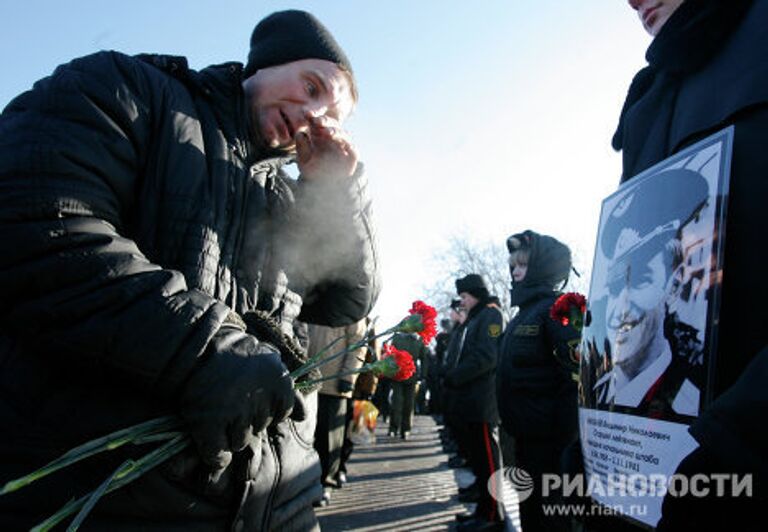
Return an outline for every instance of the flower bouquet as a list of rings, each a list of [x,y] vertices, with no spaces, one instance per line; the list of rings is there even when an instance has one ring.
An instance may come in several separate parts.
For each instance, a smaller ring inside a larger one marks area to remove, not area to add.
[[[164,416],[122,429],[78,446],[41,468],[23,477],[7,482],[0,490],[0,496],[19,490],[37,480],[97,454],[113,450],[128,444],[138,445],[154,442],[162,442],[160,446],[139,459],[126,461],[122,464],[92,492],[69,502],[43,522],[33,528],[31,532],[43,532],[49,530],[73,514],[77,513],[67,531],[76,531],[101,497],[126,485],[177,454],[192,444],[191,438],[185,430],[184,421],[177,416]],[[380,360],[364,364],[360,369],[329,377],[298,381],[299,378],[306,375],[327,362],[363,346],[372,339],[402,333],[418,333],[426,346],[436,334],[435,318],[437,314],[434,308],[420,301],[415,301],[409,311],[409,315],[396,325],[373,337],[368,337],[332,355],[328,355],[336,341],[330,344],[289,374],[296,390],[307,390],[324,380],[350,374],[370,371],[379,376],[384,376],[397,380],[405,380],[413,374],[415,367],[410,355],[389,345],[385,346],[384,356]]]
[[[570,292],[562,295],[556,300],[550,309],[550,317],[554,320],[559,322],[564,327],[570,325],[578,331],[583,329],[586,310],[586,299],[584,295],[574,292]]]
[[[585,323],[586,310],[586,299],[584,295],[574,292],[570,292],[562,295],[557,299],[551,307],[549,312],[550,318],[559,323],[564,327],[572,326],[580,335]],[[581,337],[568,341],[569,357],[568,367],[571,372],[571,377],[578,382],[578,367],[581,360],[581,356],[579,346]]]

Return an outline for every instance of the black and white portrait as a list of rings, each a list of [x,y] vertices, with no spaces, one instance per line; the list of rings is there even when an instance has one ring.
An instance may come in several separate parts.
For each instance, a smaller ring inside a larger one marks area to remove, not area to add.
[[[677,420],[698,415],[706,379],[706,353],[709,347],[708,325],[713,309],[713,289],[719,285],[720,270],[716,254],[722,196],[719,178],[722,166],[717,145],[703,148],[663,164],[623,187],[603,203],[589,302],[589,320],[582,337],[581,402],[584,407],[628,413],[658,419]]]

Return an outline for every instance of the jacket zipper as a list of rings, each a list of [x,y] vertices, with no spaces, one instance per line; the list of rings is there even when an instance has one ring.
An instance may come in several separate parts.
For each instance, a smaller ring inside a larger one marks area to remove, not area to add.
[[[278,454],[277,437],[276,435],[267,433],[267,439],[275,465],[275,473],[270,491],[267,499],[267,503],[265,508],[264,519],[262,525],[262,530],[267,531],[272,529],[267,526],[270,524],[272,512],[272,505],[281,476],[281,466]]]
[[[239,256],[241,251],[247,220],[248,195],[250,190],[252,165],[248,163],[249,156],[249,134],[245,110],[246,104],[244,95],[240,94],[237,100],[237,109],[236,116],[245,118],[237,120],[236,131],[236,137],[232,142],[226,141],[230,148],[231,167],[235,167],[235,175],[231,176],[234,180],[239,176],[244,176],[242,183],[242,195],[240,199],[239,209],[238,226],[233,248],[230,268],[234,284],[238,284]],[[237,183],[234,184],[235,191],[237,191]],[[237,298],[237,294],[232,294],[233,298]]]

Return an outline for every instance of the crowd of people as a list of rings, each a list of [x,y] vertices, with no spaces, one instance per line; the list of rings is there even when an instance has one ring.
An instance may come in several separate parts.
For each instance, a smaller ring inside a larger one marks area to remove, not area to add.
[[[93,530],[318,530],[314,507],[332,504],[332,492],[346,484],[346,464],[354,445],[350,430],[355,399],[376,403],[390,439],[408,440],[415,413],[434,414],[442,423],[451,466],[470,468],[476,481],[459,492],[460,501],[477,503],[472,512],[456,515],[458,530],[503,530],[509,523],[498,472],[513,464],[531,474],[533,494],[519,504],[522,530],[638,530],[637,524],[609,515],[577,521],[542,510],[564,500],[558,491],[540,489],[544,473],[583,472],[578,404],[628,413],[640,408],[666,419],[688,419],[697,446],[676,468],[680,474],[739,472],[756,476],[752,499],[665,497],[658,531],[727,528],[734,514],[760,523],[768,439],[764,424],[768,347],[760,208],[768,194],[768,152],[761,145],[768,107],[767,0],[628,0],[654,39],[647,53],[648,65],[632,80],[612,145],[623,153],[623,183],[728,125],[734,128],[722,254],[724,266],[711,376],[707,382],[689,334],[672,310],[668,294],[678,296],[693,282],[685,269],[688,250],[684,230],[707,206],[708,190],[697,172],[677,167],[653,176],[667,193],[662,201],[638,191],[615,206],[599,244],[607,259],[605,300],[590,302],[590,317],[605,326],[604,346],[580,352],[581,331],[554,321],[549,314],[573,270],[570,248],[552,236],[526,229],[507,238],[512,308],[505,310],[477,271],[455,278],[456,293],[431,350],[413,333],[397,333],[390,342],[413,357],[417,371],[406,381],[376,380],[359,368],[382,357],[370,315],[381,289],[378,255],[363,165],[344,125],[358,99],[354,70],[340,46],[320,21],[306,11],[280,11],[261,20],[252,32],[247,60],[193,71],[182,57],[104,52],[73,60],[12,101],[0,117],[0,290],[4,302],[0,324],[0,485],[42,466],[84,441],[157,416],[174,415],[183,421],[192,444],[180,454],[99,501],[87,519]],[[126,446],[0,498],[0,529],[27,530],[109,476],[120,463],[142,452]],[[330,344],[347,353],[293,381],[290,374]],[[659,224],[646,226],[636,216],[655,211]],[[295,163],[298,179],[284,170]]]
[[[528,471],[536,484],[533,493],[541,494],[540,481],[542,473],[560,471],[560,457],[567,445],[577,439],[577,389],[574,373],[578,368],[575,352],[579,337],[576,329],[563,327],[550,318],[550,310],[573,270],[569,247],[552,237],[527,230],[508,237],[511,301],[517,311],[510,323],[505,323],[498,297],[490,293],[482,276],[473,272],[454,281],[458,298],[452,302],[445,334],[435,340],[441,354],[439,408],[446,428],[445,447],[456,454],[448,463],[455,467],[469,466],[474,475],[474,483],[460,490],[459,501],[477,503],[472,512],[457,515],[458,530],[504,530],[506,516],[499,473],[507,460]],[[541,497],[534,495],[520,504],[520,519],[524,530],[567,530],[571,524],[565,519],[543,516]],[[512,440],[513,446],[505,445],[504,439]]]

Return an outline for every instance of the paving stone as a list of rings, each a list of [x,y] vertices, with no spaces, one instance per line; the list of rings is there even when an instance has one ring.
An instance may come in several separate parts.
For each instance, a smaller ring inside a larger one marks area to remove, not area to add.
[[[322,529],[327,532],[350,530],[363,532],[386,531],[416,531],[449,530],[455,526],[455,514],[473,510],[473,505],[460,503],[458,499],[458,487],[468,485],[475,479],[468,469],[452,469],[447,466],[448,455],[443,452],[439,437],[439,427],[431,416],[415,416],[413,432],[408,440],[387,436],[387,425],[380,423],[376,430],[376,442],[368,445],[357,445],[347,465],[349,482],[341,489],[333,490],[330,505],[316,510]],[[505,504],[515,526],[520,527],[513,491],[505,488]]]

